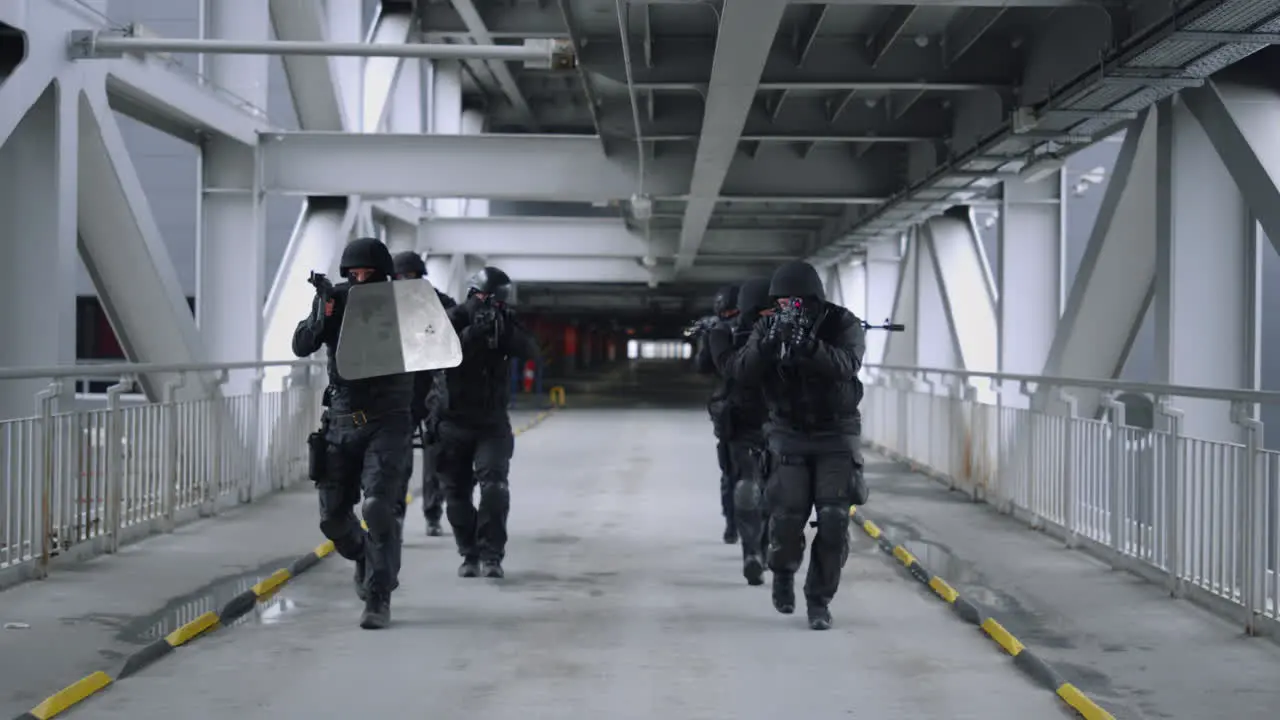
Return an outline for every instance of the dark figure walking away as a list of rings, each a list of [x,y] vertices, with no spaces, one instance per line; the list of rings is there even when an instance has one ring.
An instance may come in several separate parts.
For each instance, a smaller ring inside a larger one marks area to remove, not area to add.
[[[515,443],[509,417],[511,358],[534,358],[538,352],[533,336],[519,323],[508,307],[511,281],[503,271],[487,266],[469,280],[468,299],[448,312],[462,342],[463,358],[461,365],[447,369],[434,385],[432,404],[439,412],[437,465],[447,498],[447,516],[463,561],[458,572],[461,577],[503,577],[510,497],[508,476]],[[478,485],[480,492],[479,508],[473,502],[473,492]]]
[[[734,366],[733,357],[747,343],[758,317],[772,314],[774,305],[769,295],[770,278],[746,280],[740,287],[737,300],[739,315],[733,321],[711,328],[707,333],[707,344],[726,389],[727,437],[721,438],[728,446],[733,476],[736,480],[733,490],[733,510],[743,555],[743,574],[750,585],[763,585],[766,515],[763,490],[769,459],[764,432],[768,412],[759,378],[744,378],[737,375],[741,368]]]
[[[318,491],[322,531],[342,557],[355,561],[356,592],[366,603],[359,625],[367,629],[385,628],[390,622],[390,595],[398,585],[402,536],[397,513],[406,493],[406,465],[411,465],[412,403],[413,377],[407,373],[347,381],[338,374],[335,357],[347,293],[352,284],[389,281],[393,271],[392,257],[384,244],[375,238],[359,238],[346,245],[340,261],[340,275],[349,282],[318,287],[311,314],[296,327],[292,349],[298,357],[308,357],[323,346],[328,350],[328,383],[324,396],[325,412],[322,418],[322,468],[313,469]],[[369,530],[363,530],[353,510],[363,495],[362,514]]]
[[[734,504],[734,492],[737,476],[728,439],[733,433],[729,414],[728,389],[727,381],[720,374],[710,348],[709,335],[712,330],[718,328],[731,332],[731,323],[738,314],[738,287],[733,285],[723,286],[717,293],[714,302],[714,316],[699,323],[698,349],[695,358],[695,369],[702,374],[715,374],[721,379],[708,401],[707,406],[717,441],[716,449],[720,468],[720,488],[721,510],[725,523],[723,541],[727,544],[738,543],[738,532],[735,519]]]
[[[848,515],[851,505],[867,501],[859,442],[861,426],[858,407],[864,390],[857,377],[865,349],[865,332],[860,319],[844,308],[826,301],[818,274],[810,264],[796,261],[782,265],[772,276],[769,293],[778,306],[773,315],[759,319],[744,347],[730,362],[734,377],[761,382],[770,413],[766,433],[774,464],[766,488],[770,510],[768,563],[773,575],[773,604],[780,613],[789,614],[795,610],[794,576],[804,559],[804,529],[811,509],[816,509],[817,525],[804,589],[809,623],[813,629],[829,629],[832,621],[828,607],[839,586],[842,567],[848,552]]]
[[[425,399],[433,396],[430,391],[437,371],[422,371],[414,373],[414,397],[418,399],[411,407],[414,425],[422,448],[421,491],[422,502],[428,536],[442,536],[441,519],[443,514],[444,496],[436,466],[436,457],[438,450],[438,421]],[[395,279],[427,279],[427,269],[422,257],[415,252],[405,251],[396,254],[393,258]],[[443,307],[448,311],[457,304],[452,298],[437,289],[436,294]],[[402,497],[399,514],[402,523],[407,510],[406,498]],[[411,462],[406,477],[406,487],[411,486],[412,468]]]

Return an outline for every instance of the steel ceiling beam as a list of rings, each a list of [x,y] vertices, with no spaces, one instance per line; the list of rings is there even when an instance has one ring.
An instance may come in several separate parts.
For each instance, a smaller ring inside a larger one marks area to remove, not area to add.
[[[567,59],[562,45],[509,45],[417,44],[395,45],[314,41],[288,41],[282,40],[254,42],[211,39],[149,37],[128,37],[107,31],[85,30],[71,32],[69,47],[72,59],[114,58],[125,54],[164,53],[236,54],[294,56],[360,57],[389,57],[446,60],[512,61],[545,64],[550,67]]]
[[[505,271],[517,285],[523,283],[594,283],[654,285],[672,281],[675,275],[670,265],[648,268],[636,260],[624,258],[595,258],[581,257],[563,258],[545,257],[491,256],[486,260],[489,264]],[[762,274],[773,266],[736,266],[705,266],[680,274],[681,281],[698,282],[732,282]]]
[[[702,128],[690,184],[690,199],[686,206],[675,269],[678,273],[692,266],[733,160],[767,60],[787,5],[786,0],[737,0],[722,7]]]
[[[570,217],[508,216],[479,218],[432,218],[423,220],[419,227],[419,246],[429,253],[442,255],[460,253],[475,255],[564,256],[651,258],[668,258],[675,254],[678,234],[670,231],[656,232],[649,237],[618,218],[580,218]],[[706,247],[716,246],[722,257],[791,257],[787,247],[800,247],[809,233],[793,230],[766,230],[708,231]]]
[[[271,193],[379,197],[481,198],[567,202],[606,202],[627,199],[635,192],[637,163],[634,154],[621,147],[614,156],[606,156],[596,136],[485,135],[467,136],[317,133],[264,133],[259,148],[264,190]],[[800,203],[865,202],[891,194],[897,183],[895,172],[887,171],[885,159],[856,161],[838,147],[813,153],[808,160],[781,153],[732,167],[719,190],[727,201]],[[646,164],[647,188],[658,198],[689,198],[695,155],[690,152],[661,153]]]
[[[536,132],[540,130],[537,118],[520,89],[504,58],[496,56],[483,58],[509,103],[525,118],[527,126]],[[489,32],[484,21],[472,0],[450,0],[451,5],[461,17],[475,45],[471,46],[461,45],[446,47],[519,47],[494,45],[494,38]]]
[[[757,87],[761,90],[849,91],[880,92],[927,89],[956,92],[985,90],[1010,91],[1020,82],[1018,51],[1003,44],[977,44],[955,65],[948,65],[940,52],[921,52],[913,45],[898,44],[885,51],[879,66],[872,66],[864,46],[847,36],[816,35],[811,39],[803,68],[796,66],[796,55],[789,42],[775,42],[769,49]],[[633,68],[633,79],[638,88],[657,91],[704,92],[711,81],[716,49],[714,39],[694,36],[672,37],[659,34],[653,39],[653,66],[638,65]],[[590,37],[578,57],[579,63],[589,71],[623,84],[626,79],[621,42],[613,37]],[[633,56],[639,56],[642,48],[633,42]]]
[[[793,93],[786,99],[787,113],[777,117],[770,117],[769,109],[756,104],[749,110],[743,130],[743,136],[787,136],[873,139],[888,137],[942,138],[950,135],[952,111],[944,107],[941,98],[931,98],[915,105],[912,112],[893,117],[888,116],[882,107],[856,102],[841,111],[841,117],[833,119],[830,98],[819,95],[809,96]],[[641,135],[646,138],[670,136],[698,136],[702,126],[704,103],[701,98],[688,94],[662,97],[662,110],[651,119],[641,117]],[[558,102],[541,104],[536,108],[544,126],[557,132],[584,132],[596,125],[581,106]],[[612,99],[604,102],[599,109],[599,131],[616,138],[635,138],[634,122],[628,101]],[[489,115],[490,128],[521,128],[522,118],[511,110],[499,108]]]

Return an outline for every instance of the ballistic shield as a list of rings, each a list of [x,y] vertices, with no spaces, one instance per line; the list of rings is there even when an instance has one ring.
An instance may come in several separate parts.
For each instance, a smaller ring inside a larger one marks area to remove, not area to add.
[[[336,354],[337,372],[348,381],[387,375],[455,367],[462,362],[461,343],[432,285],[421,278],[352,285],[348,293]]]

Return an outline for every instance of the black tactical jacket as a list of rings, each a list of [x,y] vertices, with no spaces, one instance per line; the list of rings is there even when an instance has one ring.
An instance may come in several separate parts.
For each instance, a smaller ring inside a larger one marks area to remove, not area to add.
[[[848,444],[844,437],[861,435],[861,419],[858,407],[863,395],[863,387],[857,376],[865,350],[865,333],[860,319],[843,307],[824,302],[813,331],[815,340],[811,355],[798,354],[787,365],[780,362],[776,353],[762,350],[761,345],[766,324],[758,321],[745,343],[726,363],[731,376],[761,383],[769,414],[769,423],[766,429],[771,441],[803,452],[804,447]]]
[[[312,313],[297,325],[292,342],[292,350],[298,358],[308,357],[318,351],[322,346],[327,348],[329,388],[326,392],[326,401],[331,411],[342,415],[362,410],[373,420],[377,415],[397,411],[407,411],[422,401],[413,397],[414,377],[406,373],[348,381],[341,377],[336,367],[336,350],[345,307],[345,296],[351,285],[346,282],[334,286],[335,309],[333,315],[325,317],[323,313],[324,299],[318,293],[313,301]]]
[[[752,325],[746,323],[745,316],[740,316],[732,322],[725,322],[707,333],[707,345],[718,374],[721,378],[727,403],[724,423],[730,440],[758,440],[763,438],[763,427],[768,418],[768,410],[759,378],[741,376],[741,366],[732,362],[734,357],[746,344],[751,335]]]
[[[714,336],[729,337],[731,343],[733,323],[733,319],[718,318],[699,338],[697,350],[694,358],[695,370],[701,374],[713,374],[717,376],[718,382],[709,399],[707,407],[718,437],[727,437],[733,433],[727,424],[730,419],[728,413],[729,405],[730,383],[716,359],[712,346]]]
[[[459,366],[440,371],[433,386],[433,402],[442,420],[465,425],[490,425],[508,422],[507,408],[510,401],[510,367],[512,358],[528,359],[537,357],[538,351],[535,339],[510,312],[505,313],[502,322],[504,330],[496,348],[489,348],[489,338],[471,333],[471,322],[480,302],[469,300],[449,310],[449,316],[462,341],[463,361]]]

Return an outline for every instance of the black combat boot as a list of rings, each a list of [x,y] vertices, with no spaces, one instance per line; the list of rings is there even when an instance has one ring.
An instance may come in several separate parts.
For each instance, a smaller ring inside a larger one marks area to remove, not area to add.
[[[749,585],[754,586],[762,585],[764,581],[763,577],[764,567],[763,559],[758,555],[749,555],[744,559],[743,574]]]
[[[481,573],[483,577],[488,578],[500,579],[506,576],[500,560],[486,560],[481,565]]]
[[[816,605],[809,605],[807,609],[808,622],[811,629],[816,630],[826,630],[831,628],[832,624],[832,617],[830,611],[826,606]]]
[[[772,599],[775,609],[780,613],[789,615],[794,613],[795,605],[794,576],[788,573],[773,572]]]
[[[479,576],[480,570],[479,563],[477,559],[469,556],[464,559],[458,570],[459,577],[466,578],[474,578]]]
[[[443,533],[442,527],[439,519],[427,518],[427,527],[426,532],[428,536],[435,537],[440,537]]]
[[[391,619],[390,612],[389,593],[380,593],[376,592],[371,594],[365,602],[365,607],[360,620],[360,628],[365,629],[382,629],[389,626]]]
[[[739,540],[736,524],[731,518],[726,521],[726,526],[723,535],[723,542],[726,544],[737,544]]]

